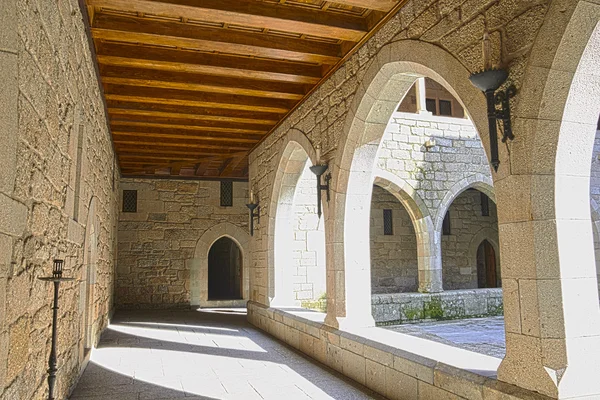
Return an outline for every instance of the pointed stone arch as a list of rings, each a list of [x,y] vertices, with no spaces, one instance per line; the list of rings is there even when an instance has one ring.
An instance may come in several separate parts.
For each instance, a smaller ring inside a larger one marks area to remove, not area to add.
[[[314,165],[316,161],[316,152],[312,144],[305,134],[297,129],[290,129],[280,143],[278,152],[280,156],[276,164],[277,168],[273,182],[268,211],[268,228],[267,239],[268,243],[267,266],[268,286],[267,290],[269,304],[281,306],[289,306],[294,304],[291,295],[293,291],[293,278],[290,268],[283,268],[284,256],[278,249],[287,245],[284,241],[291,233],[287,231],[291,226],[291,220],[293,216],[293,201],[296,191],[296,187],[307,161]],[[323,206],[323,212],[326,217],[327,210]]]
[[[385,170],[377,169],[374,172],[374,184],[386,190],[397,198],[407,211],[411,218],[415,232],[417,241],[417,248],[419,291],[429,293],[442,291],[441,280],[441,256],[439,253],[439,247],[435,246],[435,233],[433,223],[427,207],[414,188],[405,181],[396,175]]]
[[[249,268],[250,262],[249,258],[250,254],[248,246],[249,246],[250,235],[243,229],[229,222],[225,222],[214,226],[204,232],[197,242],[193,258],[186,261],[190,270],[190,302],[191,306],[209,307],[218,304],[208,300],[208,255],[211,247],[217,240],[223,237],[227,237],[236,243],[240,249],[242,254],[242,297],[244,301],[248,300],[249,290]]]
[[[335,292],[335,301],[328,303],[327,323],[336,327],[339,323],[366,326],[374,324],[370,308],[370,285],[358,285],[351,282],[370,282],[369,237],[359,232],[368,232],[369,222],[368,210],[371,198],[371,186],[377,152],[390,117],[417,78],[428,77],[440,83],[459,101],[471,118],[482,139],[483,146],[488,155],[486,108],[481,94],[468,80],[470,73],[454,56],[437,46],[417,41],[401,40],[382,47],[371,63],[363,77],[347,116],[336,155],[333,171],[333,183],[335,195],[334,208],[330,210],[333,221],[327,225],[333,226],[331,247],[333,251],[331,255],[336,271],[332,275],[331,285]]]

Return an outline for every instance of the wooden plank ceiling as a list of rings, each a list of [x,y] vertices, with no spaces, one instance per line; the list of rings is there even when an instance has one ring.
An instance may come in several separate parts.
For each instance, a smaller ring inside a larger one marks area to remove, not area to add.
[[[248,179],[248,152],[271,130],[362,41],[372,34],[377,24],[397,7],[399,0],[338,0],[334,2],[317,0],[86,0],[92,34],[114,142],[123,176],[148,176],[187,177],[201,179]]]

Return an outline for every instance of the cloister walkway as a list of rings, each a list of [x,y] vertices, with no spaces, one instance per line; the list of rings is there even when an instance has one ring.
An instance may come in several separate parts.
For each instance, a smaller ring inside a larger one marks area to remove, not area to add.
[[[347,380],[339,374],[305,357],[247,323],[245,309],[225,309],[196,311],[153,311],[119,312],[102,336],[98,348],[94,349],[88,365],[71,397],[72,400],[88,400],[201,399],[341,399],[348,400],[381,398],[367,389]]]

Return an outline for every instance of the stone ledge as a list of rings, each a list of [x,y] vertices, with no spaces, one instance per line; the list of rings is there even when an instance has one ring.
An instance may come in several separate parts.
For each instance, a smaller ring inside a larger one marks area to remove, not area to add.
[[[549,400],[548,397],[497,381],[494,373],[500,360],[418,338],[410,338],[413,343],[421,342],[432,344],[424,347],[411,346],[411,351],[389,344],[389,337],[407,338],[407,335],[390,332],[385,333],[380,328],[368,328],[353,332],[341,331],[323,324],[324,314],[299,311],[300,315],[293,311],[270,308],[255,302],[248,302],[248,319],[250,323],[283,341],[300,351],[375,391],[389,398],[398,400],[408,398],[430,400],[443,398],[454,399],[511,400],[513,399]],[[436,359],[432,356],[425,357],[412,351],[413,350],[427,352],[429,347],[434,347],[438,350],[429,351],[430,355],[446,347],[449,353],[453,353],[457,362],[447,361],[454,358],[440,352],[440,359]],[[359,333],[368,331],[374,333],[367,336]],[[372,339],[380,333],[381,340]],[[312,319],[303,318],[308,314]],[[467,366],[469,359],[474,362]],[[461,364],[469,368],[457,367]]]

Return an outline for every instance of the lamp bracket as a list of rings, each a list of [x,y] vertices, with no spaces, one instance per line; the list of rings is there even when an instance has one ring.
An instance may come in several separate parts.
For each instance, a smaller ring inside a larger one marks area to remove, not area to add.
[[[516,95],[517,91],[515,85],[510,85],[507,89],[498,91],[495,95],[495,104],[501,106],[500,110],[496,110],[496,119],[502,121],[503,125],[503,131],[502,142],[505,143],[509,140],[514,140],[515,137],[512,131],[511,117],[510,108],[510,99]]]

